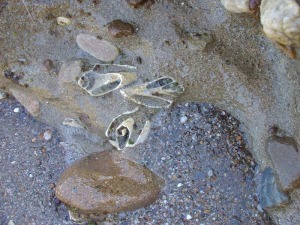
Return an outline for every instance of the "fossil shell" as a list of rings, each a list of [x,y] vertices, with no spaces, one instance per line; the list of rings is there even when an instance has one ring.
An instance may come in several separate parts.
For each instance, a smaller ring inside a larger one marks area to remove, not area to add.
[[[149,134],[151,126],[151,122],[147,120],[142,128],[140,132],[139,131],[140,124],[137,124],[137,120],[134,120],[134,113],[138,111],[138,108],[136,108],[132,111],[129,111],[122,114],[113,119],[113,120],[107,129],[105,133],[105,134],[109,139],[110,143],[114,146],[119,150],[121,150],[127,147],[132,147],[136,146],[136,145],[144,142]]]
[[[180,94],[184,92],[183,86],[178,84],[173,78],[169,77],[162,77],[151,82],[123,90],[121,90],[122,95],[126,98],[139,104],[152,108],[165,108],[170,107],[176,97]]]
[[[92,70],[84,73],[80,79],[78,81],[79,86],[86,90],[91,96],[101,96],[120,88],[125,85],[129,84],[136,80],[136,78],[137,78],[135,73],[126,72],[114,73],[99,73]]]
[[[251,11],[249,5],[249,0],[221,0],[221,2],[228,11],[236,13],[251,13]]]
[[[300,7],[296,0],[262,0],[261,7],[261,22],[263,26],[263,29],[267,37],[274,41],[286,46],[293,46],[300,47]]]

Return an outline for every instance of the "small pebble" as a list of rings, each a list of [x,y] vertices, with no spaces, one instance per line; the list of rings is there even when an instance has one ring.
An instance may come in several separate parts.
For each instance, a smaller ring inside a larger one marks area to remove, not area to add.
[[[180,118],[180,123],[183,124],[187,122],[188,118],[185,116],[184,116]]]
[[[49,71],[53,68],[53,61],[49,59],[45,59],[47,60],[44,60],[43,64],[45,69]]]
[[[15,222],[13,220],[9,220],[8,224],[6,225],[15,225]]]
[[[179,187],[184,186],[182,185],[184,184],[180,183],[176,186]]]
[[[52,131],[50,130],[46,130],[43,135],[43,138],[47,141],[51,139],[52,137]]]
[[[63,17],[58,17],[57,20],[58,25],[65,26],[70,25],[71,24],[71,20],[69,18]]]
[[[210,169],[208,172],[208,177],[211,178],[214,174],[213,175],[213,170]]]
[[[129,23],[125,22],[121,20],[114,20],[108,24],[108,32],[112,37],[119,38],[131,35],[134,33],[134,29],[132,25]]]
[[[192,219],[192,216],[188,214],[186,217],[187,221],[188,220]]]
[[[14,111],[15,113],[19,113],[20,111],[20,107],[19,109],[18,107],[14,109]]]
[[[146,2],[148,1],[146,0],[126,0],[127,4],[133,7],[133,8],[137,8],[141,6]]]
[[[0,91],[0,100],[4,99],[8,96],[7,95],[5,92]]]

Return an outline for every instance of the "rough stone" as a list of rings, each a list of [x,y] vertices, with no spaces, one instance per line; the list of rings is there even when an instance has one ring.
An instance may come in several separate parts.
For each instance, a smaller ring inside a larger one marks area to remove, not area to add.
[[[10,89],[10,90],[13,95],[27,110],[32,116],[36,117],[40,115],[40,104],[38,100],[32,95],[29,93],[22,91],[20,91],[16,89]]]
[[[289,197],[284,193],[280,190],[276,182],[276,178],[273,170],[269,167],[263,171],[262,176],[259,193],[259,202],[261,206],[263,209],[270,208],[278,206],[281,206],[286,204],[289,203]]]
[[[76,39],[78,46],[84,51],[88,53],[94,57],[102,61],[109,62],[114,61],[119,54],[119,50],[113,45],[107,41],[104,40],[100,40],[95,37],[88,34],[79,34]]]
[[[105,151],[92,154],[76,162],[67,169],[62,175],[56,187],[56,196],[69,207],[75,208],[84,214],[88,214],[92,213],[98,215],[109,213],[114,213],[133,210],[149,205],[156,200],[164,181],[146,168],[123,157],[121,152],[114,151]]]
[[[296,141],[291,138],[287,137],[281,137],[273,136],[268,140],[267,147],[268,152],[273,163],[275,169],[278,175],[279,181],[284,191],[289,191],[300,187],[300,153],[298,149]]]
[[[129,23],[119,20],[115,20],[109,23],[107,28],[108,30],[108,32],[112,37],[119,38],[131,35],[134,33],[134,29],[132,25]]]

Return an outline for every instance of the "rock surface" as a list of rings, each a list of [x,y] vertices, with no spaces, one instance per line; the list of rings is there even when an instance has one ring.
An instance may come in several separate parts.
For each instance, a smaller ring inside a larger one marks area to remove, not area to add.
[[[128,36],[133,34],[134,32],[134,30],[133,26],[129,23],[119,20],[115,20],[111,22],[110,22],[108,26],[108,32],[112,37],[119,38]]]
[[[105,62],[109,62],[114,61],[119,54],[119,50],[113,45],[107,41],[104,40],[100,40],[93,36],[88,34],[79,34],[76,39],[78,46],[83,50],[98,59]]]
[[[163,180],[147,169],[123,157],[122,153],[114,151],[104,151],[99,153],[95,153],[84,158],[76,162],[72,165],[64,172],[59,181],[56,188],[56,197],[67,205],[78,210],[83,213],[103,214],[134,210],[148,205],[156,200],[163,184]]]
[[[279,137],[273,136],[275,137],[270,138],[267,144],[267,150],[272,160],[274,166],[278,175],[279,181],[284,191],[289,191],[300,187],[300,153],[297,147],[297,143],[291,138],[283,137]]]
[[[263,209],[275,207],[284,205],[285,204],[289,203],[289,198],[286,194],[281,191],[276,182],[276,178],[273,170],[269,167],[263,171],[262,177],[259,194],[259,202],[261,206]]]

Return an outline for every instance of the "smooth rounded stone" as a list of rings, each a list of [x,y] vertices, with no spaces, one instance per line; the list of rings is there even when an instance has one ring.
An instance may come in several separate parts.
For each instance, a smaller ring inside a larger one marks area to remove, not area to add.
[[[72,209],[75,209],[83,214],[89,214],[100,215],[110,213],[116,213],[124,211],[129,211],[144,207],[152,203],[157,199],[164,182],[163,180],[148,169],[140,165],[125,158],[121,152],[117,151],[102,151],[104,152],[94,153],[82,159],[77,161],[65,170],[57,184],[56,189],[56,197]]]
[[[84,51],[88,53],[94,57],[100,60],[105,62],[109,62],[114,61],[119,54],[119,50],[113,45],[109,42],[104,40],[100,40],[93,36],[88,34],[79,34],[76,39],[78,46]]]
[[[277,184],[275,175],[273,170],[269,167],[263,171],[262,176],[259,192],[259,201],[260,205],[263,209],[275,207],[284,205],[289,203],[289,198],[286,194],[282,192]]]
[[[109,23],[107,28],[108,30],[108,32],[112,37],[119,38],[131,35],[134,33],[134,27],[129,23],[125,22],[121,20],[115,20]]]
[[[148,1],[146,0],[126,0],[127,4],[135,8],[137,8],[141,6]]]
[[[283,137],[273,136],[268,140],[267,146],[267,150],[270,157],[274,166],[276,172],[278,176],[279,181],[284,191],[291,191],[296,188],[300,188],[300,154],[297,143],[293,138],[284,136]]]

